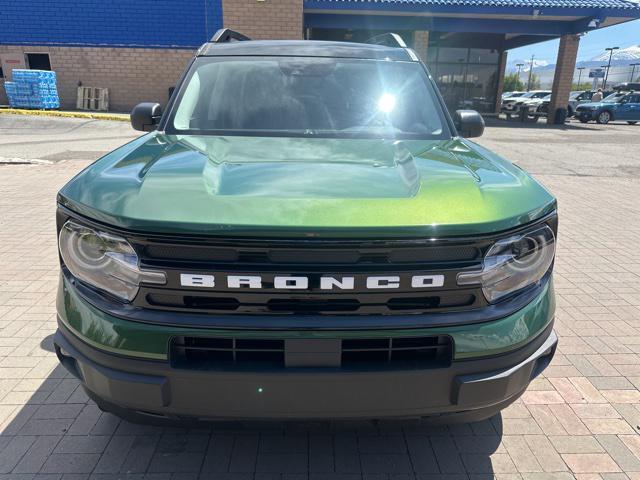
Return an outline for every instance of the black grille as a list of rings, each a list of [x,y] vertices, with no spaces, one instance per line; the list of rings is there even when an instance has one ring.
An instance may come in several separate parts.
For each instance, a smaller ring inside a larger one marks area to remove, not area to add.
[[[477,303],[475,295],[462,292],[443,292],[439,295],[417,295],[403,296],[399,294],[369,295],[370,299],[364,294],[357,299],[343,295],[339,299],[337,294],[330,298],[319,296],[293,299],[291,295],[279,298],[263,294],[239,294],[243,302],[236,298],[223,296],[219,297],[202,294],[202,296],[160,293],[150,293],[146,295],[146,303],[153,308],[168,309],[201,313],[246,313],[281,314],[285,313],[303,315],[339,313],[378,314],[434,312],[446,310],[453,311],[469,308]]]
[[[305,350],[304,345],[305,340],[217,338],[213,337],[174,337],[171,342],[170,351],[170,359],[172,367],[182,369],[212,371],[242,370],[247,371],[264,371],[281,370],[289,368],[328,368],[345,370],[396,369],[422,369],[448,367],[452,362],[453,346],[451,338],[444,335],[436,336],[397,338],[374,338],[309,340],[309,347],[302,358],[300,352]],[[301,357],[304,364],[299,363]]]
[[[342,366],[348,368],[355,368],[375,365],[379,366],[386,365],[401,368],[412,368],[419,369],[423,368],[444,367],[450,364],[452,357],[452,342],[449,336],[430,336],[428,337],[392,338],[372,339],[350,339],[342,341]]]
[[[167,271],[168,284],[161,286],[143,286],[133,303],[139,308],[208,314],[222,314],[371,315],[394,315],[477,309],[487,306],[482,293],[476,286],[460,288],[455,279],[459,271],[479,268],[482,257],[491,243],[491,239],[451,240],[434,242],[427,240],[283,240],[219,239],[213,240],[131,237],[130,241],[140,256],[142,267]],[[261,289],[229,288],[224,281],[231,275],[259,275],[262,279]],[[278,289],[274,287],[274,277],[302,275],[309,278],[309,288],[304,290]],[[215,276],[215,288],[184,287],[180,277],[182,273]],[[446,282],[440,287],[417,289],[411,286],[412,275],[443,274]],[[400,286],[395,289],[370,289],[366,287],[366,278],[376,275],[401,277]],[[355,288],[322,290],[319,281],[323,276],[355,278]]]

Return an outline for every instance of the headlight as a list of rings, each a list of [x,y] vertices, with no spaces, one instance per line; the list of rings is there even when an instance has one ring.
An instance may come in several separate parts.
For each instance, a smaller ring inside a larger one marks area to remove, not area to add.
[[[166,284],[166,275],[162,272],[153,272],[141,270],[138,265],[138,258],[133,248],[125,239],[103,232],[97,231],[69,220],[63,226],[59,235],[59,250],[66,266],[75,277],[97,288],[105,291],[125,301],[131,301],[136,296],[141,282],[160,284]]]
[[[527,232],[497,241],[490,249],[484,258],[482,270],[473,272],[465,272],[458,274],[457,281],[458,285],[464,285],[481,284],[484,295],[489,303],[494,303],[506,296],[540,280],[551,267],[555,254],[555,237],[553,231],[548,225],[544,225]]]

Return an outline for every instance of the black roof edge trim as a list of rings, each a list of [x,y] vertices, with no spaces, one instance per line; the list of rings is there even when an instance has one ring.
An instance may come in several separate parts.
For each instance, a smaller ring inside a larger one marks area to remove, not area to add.
[[[389,32],[371,37],[363,43],[371,44],[380,45],[391,47],[404,48],[408,48],[401,36],[395,33]]]
[[[228,28],[222,28],[217,30],[213,37],[211,38],[210,43],[226,43],[236,41],[248,41],[252,39],[236,31],[232,30]]]

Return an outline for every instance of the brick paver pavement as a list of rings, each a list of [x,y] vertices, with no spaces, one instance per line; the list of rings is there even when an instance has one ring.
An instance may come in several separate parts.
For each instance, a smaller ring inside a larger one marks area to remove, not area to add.
[[[608,176],[580,176],[581,159],[590,155],[571,132],[545,131],[513,146],[516,129],[490,129],[484,142],[499,151],[533,155],[547,134],[564,145],[574,141],[574,156],[561,155],[564,167],[575,161],[575,173],[565,171],[537,176],[557,195],[560,203],[561,225],[555,277],[558,300],[556,328],[561,340],[559,350],[552,364],[518,402],[487,422],[435,428],[413,421],[222,424],[193,431],[133,425],[99,411],[57,363],[50,341],[55,328],[55,296],[58,272],[54,219],[56,190],[87,162],[63,161],[49,165],[0,165],[0,479],[158,479],[346,479],[480,478],[529,479],[640,479],[640,186],[640,144],[635,133],[636,143],[612,145],[612,156],[635,149],[636,170],[625,167],[624,174]]]

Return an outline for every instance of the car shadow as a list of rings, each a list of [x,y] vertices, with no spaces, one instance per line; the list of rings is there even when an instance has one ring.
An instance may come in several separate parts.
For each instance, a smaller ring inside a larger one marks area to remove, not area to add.
[[[28,474],[51,474],[53,479],[68,474],[86,475],[77,478],[132,479],[143,478],[141,474],[159,474],[159,478],[181,479],[226,478],[230,479],[285,478],[284,474],[298,478],[334,478],[359,479],[370,475],[388,479],[392,474],[410,478],[431,475],[457,474],[464,478],[471,474],[486,474],[489,478],[494,472],[494,462],[499,461],[502,435],[502,419],[500,415],[478,423],[433,426],[421,419],[314,421],[220,421],[187,428],[179,426],[162,427],[129,423],[109,413],[101,412],[87,396],[74,377],[58,364],[45,378],[17,382],[10,393],[16,406],[0,432],[0,473],[10,478],[31,478]],[[43,363],[54,358],[52,335],[41,341]]]

